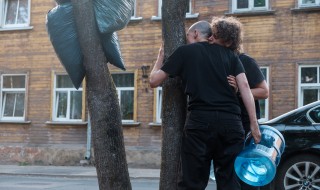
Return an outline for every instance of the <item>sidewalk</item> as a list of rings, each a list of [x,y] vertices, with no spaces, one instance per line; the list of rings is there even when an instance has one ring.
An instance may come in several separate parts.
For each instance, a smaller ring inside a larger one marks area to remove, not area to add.
[[[6,165],[0,165],[0,175],[29,175],[44,176],[67,177],[97,177],[96,171],[95,167],[89,166],[26,166]],[[160,169],[143,169],[129,168],[129,172],[130,178],[158,179],[160,176]]]

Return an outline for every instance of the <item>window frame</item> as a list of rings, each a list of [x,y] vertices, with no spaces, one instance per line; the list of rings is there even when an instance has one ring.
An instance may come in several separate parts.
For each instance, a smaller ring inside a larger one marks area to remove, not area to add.
[[[114,74],[132,74],[133,76],[133,86],[131,87],[118,87],[115,85],[118,97],[120,109],[121,112],[121,91],[133,91],[133,106],[132,104],[133,110],[133,116],[132,120],[126,120],[121,118],[122,123],[134,123],[136,119],[136,82],[137,74],[134,72],[113,72],[115,73],[111,73],[111,77]]]
[[[138,20],[142,20],[142,17],[138,17],[137,14],[137,0],[134,0],[133,13],[133,14],[130,19],[131,21]]]
[[[27,97],[27,93],[28,75],[26,74],[21,73],[19,74],[1,74],[0,81],[1,85],[0,83],[0,121],[25,121],[26,119],[26,115]],[[22,117],[7,117],[3,116],[4,112],[3,97],[3,92],[14,92],[19,93],[24,92],[24,105],[23,109],[24,109]],[[3,85],[3,77],[6,76],[24,76],[25,78],[25,87],[23,88],[19,88],[4,90]]]
[[[155,107],[155,119],[154,119],[156,123],[162,123],[161,113],[162,109],[162,98],[163,94],[162,87],[160,86],[156,88],[155,89],[155,99],[154,97],[155,103],[154,101]],[[161,97],[159,94],[161,91]]]
[[[31,14],[31,0],[27,0],[28,5],[28,15],[27,22],[23,24],[5,24],[6,20],[6,16],[7,10],[6,5],[7,7],[7,2],[10,0],[0,0],[0,30],[2,30],[19,29],[19,28],[23,29],[27,28],[28,29],[30,28]],[[19,2],[21,1],[19,0],[18,0]]]
[[[254,7],[254,0],[248,0],[248,8],[241,9],[237,9],[237,2],[239,1],[235,0],[232,0],[232,12],[234,13],[249,12],[260,11],[264,11],[269,10],[269,6],[270,4],[269,0],[265,0],[265,6],[263,7]]]
[[[83,88],[81,85],[78,90],[74,87],[63,88],[59,88],[59,90],[57,90],[57,78],[58,74],[60,76],[65,75],[63,76],[68,76],[68,74],[62,73],[54,73],[53,80],[53,87],[52,92],[53,90],[52,99],[52,121],[57,122],[83,122],[84,118],[84,106],[85,108],[84,99],[85,96]],[[71,92],[73,92],[74,91],[81,91],[81,96],[82,94],[81,101],[81,107],[82,105],[81,114],[81,118],[79,119],[70,119],[70,104]],[[56,94],[60,91],[63,92],[67,92],[67,107],[66,116],[65,118],[61,118],[57,117],[57,106],[58,106],[57,102],[57,98]]]
[[[318,90],[317,100],[320,100],[320,63],[316,64],[300,64],[298,67],[298,107],[300,107],[304,105],[303,103],[304,101],[304,90],[308,90],[313,89]],[[317,82],[315,83],[301,83],[302,75],[301,77],[302,72],[302,68],[317,68]]]
[[[300,8],[315,7],[320,6],[320,0],[315,0],[315,3],[309,3],[311,4],[305,3],[303,3],[303,0],[298,0],[298,7]]]
[[[197,18],[199,15],[199,13],[193,13],[192,6],[193,8],[192,4],[193,6],[193,0],[189,0],[189,12],[186,13],[186,18]],[[162,16],[162,12],[161,10],[162,4],[162,0],[158,0],[158,7],[157,12],[158,10],[157,16],[152,16],[151,20],[161,20]]]
[[[265,110],[264,108],[265,117],[262,117],[257,121],[262,122],[267,121],[269,118],[269,98],[263,100],[259,100],[259,105],[260,103],[260,101],[265,101]],[[266,76],[264,76],[267,84],[269,87],[269,79],[270,75],[269,71],[270,73],[269,69],[270,70],[269,66],[260,66],[260,70],[265,69],[266,69]],[[261,107],[259,108],[261,109]],[[261,114],[261,110],[260,111]]]

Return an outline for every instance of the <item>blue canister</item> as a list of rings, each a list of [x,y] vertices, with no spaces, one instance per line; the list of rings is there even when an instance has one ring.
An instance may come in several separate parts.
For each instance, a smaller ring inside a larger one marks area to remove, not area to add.
[[[276,129],[272,127],[263,125],[260,126],[261,136],[261,140],[259,144],[255,144],[252,135],[249,133],[245,141],[245,148],[237,157],[234,164],[235,171],[239,178],[246,183],[252,186],[263,186],[271,182],[275,176],[276,172],[276,168],[280,161],[280,159],[285,147],[285,141],[281,133]]]

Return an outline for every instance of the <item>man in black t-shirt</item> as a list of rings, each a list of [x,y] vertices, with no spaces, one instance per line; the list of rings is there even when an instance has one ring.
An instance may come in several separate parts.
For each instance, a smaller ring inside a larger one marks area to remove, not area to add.
[[[257,119],[260,119],[260,110],[259,99],[264,99],[268,98],[269,94],[269,88],[261,71],[258,65],[254,59],[248,55],[243,53],[242,52],[239,56],[239,57],[243,65],[246,72],[246,76],[252,93],[255,100],[255,103]],[[245,135],[247,135],[250,131],[250,122],[249,117],[243,102],[240,94],[238,93],[239,102],[240,102],[241,113],[242,123],[245,131]],[[258,190],[261,188],[257,187],[251,186],[247,184],[240,180],[241,188],[243,190]],[[228,78],[229,82],[233,87],[237,88],[236,86],[235,77],[229,76]]]
[[[163,59],[163,52],[160,48],[158,58],[150,75],[150,87],[158,87],[168,76],[180,76],[185,87],[185,93],[189,96],[188,107],[189,114],[186,122],[182,141],[181,162],[181,179],[178,185],[178,190],[204,190],[208,182],[211,158],[215,161],[217,190],[240,190],[240,186],[233,168],[234,161],[238,153],[243,149],[244,133],[240,116],[241,112],[238,100],[233,89],[228,83],[227,76],[232,75],[236,76],[236,80],[240,90],[242,97],[250,118],[250,127],[256,143],[260,141],[261,135],[257,123],[255,112],[254,101],[245,76],[243,67],[237,55],[229,49],[217,44],[212,45],[208,43],[208,39],[211,35],[211,28],[209,23],[205,21],[199,21],[190,27],[187,34],[188,45],[184,45],[178,48],[168,59],[162,67]]]

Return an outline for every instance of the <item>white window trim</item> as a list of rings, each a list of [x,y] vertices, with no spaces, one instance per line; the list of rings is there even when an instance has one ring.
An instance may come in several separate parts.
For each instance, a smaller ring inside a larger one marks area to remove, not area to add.
[[[54,77],[54,82],[53,99],[53,106],[52,119],[53,121],[74,122],[80,122],[82,121],[82,117],[81,119],[70,119],[70,104],[71,92],[73,91],[81,91],[83,97],[83,88],[81,87],[77,90],[73,87],[74,88],[56,88],[57,84],[57,75],[65,75],[63,74],[55,74]],[[58,97],[56,96],[57,92],[67,92],[67,109],[66,116],[65,118],[61,118],[57,117],[57,99]],[[82,102],[81,103],[82,105]],[[82,110],[81,111],[82,113]]]
[[[137,20],[142,20],[142,17],[137,17],[137,0],[134,0],[134,14],[135,15],[131,16],[130,20],[132,21]]]
[[[256,7],[252,6],[254,5],[254,0],[247,0],[249,1],[249,5],[248,8],[243,9],[239,9],[235,8],[237,7],[237,0],[232,0],[232,12],[243,12],[258,11],[268,10],[269,8],[269,0],[265,0],[266,2],[266,3],[265,7]]]
[[[189,12],[186,13],[186,18],[197,18],[199,15],[199,13],[191,13],[193,12],[192,7],[192,0],[190,0],[189,3]],[[152,16],[151,20],[161,20],[162,16],[161,14],[162,0],[158,0],[158,15],[156,16]]]
[[[298,107],[304,106],[303,105],[303,98],[304,98],[303,94],[303,90],[306,89],[316,89],[320,90],[320,84],[319,77],[320,71],[319,73],[320,68],[320,64],[310,65],[311,64],[307,65],[299,65],[298,72]],[[312,68],[316,67],[317,69],[317,83],[310,83],[302,84],[301,81],[301,69],[304,68]],[[318,92],[318,100],[320,99],[319,94]]]
[[[298,0],[298,6],[303,8],[307,7],[311,7],[320,6],[320,0],[315,0],[315,3],[303,3],[302,4],[303,0]]]
[[[0,79],[1,84],[0,89],[0,105],[1,111],[0,120],[7,121],[23,121],[25,120],[26,110],[26,99],[27,101],[26,94],[27,76],[26,74],[5,74],[1,75],[1,81]],[[24,105],[24,110],[23,117],[7,117],[3,116],[4,110],[4,106],[2,104],[2,98],[3,92],[24,92],[25,96]],[[8,89],[8,90],[3,88],[3,76],[25,76],[25,88],[20,88]]]
[[[34,27],[30,27],[31,13],[31,0],[28,0],[28,22],[24,24],[5,24],[5,18],[6,20],[5,11],[6,11],[5,2],[7,0],[0,0],[0,31],[5,30],[16,30],[31,29]]]
[[[162,103],[162,99],[163,93],[162,93],[161,94],[161,98],[159,95],[160,91],[162,92],[162,88],[163,87],[157,87],[156,90],[156,123],[162,123],[161,114]]]
[[[262,122],[267,121],[269,118],[269,98],[268,98],[264,100],[265,102],[265,116],[263,119],[262,117],[257,121]],[[265,66],[261,66],[260,69],[266,69],[266,76],[264,76],[267,84],[269,87],[269,67]]]

